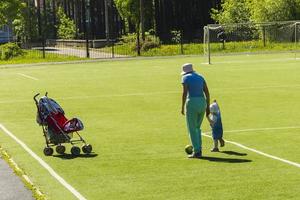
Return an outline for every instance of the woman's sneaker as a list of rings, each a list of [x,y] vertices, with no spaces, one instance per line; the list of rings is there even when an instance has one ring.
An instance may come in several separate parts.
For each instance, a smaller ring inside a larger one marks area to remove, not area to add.
[[[202,157],[202,152],[201,151],[197,153],[193,152],[195,153],[192,154],[187,157],[189,158],[198,158],[198,159]]]

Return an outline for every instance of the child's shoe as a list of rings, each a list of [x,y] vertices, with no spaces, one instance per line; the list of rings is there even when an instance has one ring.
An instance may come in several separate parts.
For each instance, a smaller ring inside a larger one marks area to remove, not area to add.
[[[215,148],[211,149],[211,152],[219,152],[219,149],[218,148]]]
[[[220,142],[220,147],[224,147],[225,146],[225,142],[222,138],[218,141]]]

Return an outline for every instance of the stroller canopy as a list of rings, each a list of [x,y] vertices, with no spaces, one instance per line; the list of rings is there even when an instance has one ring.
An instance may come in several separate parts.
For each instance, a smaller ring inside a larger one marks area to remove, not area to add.
[[[60,113],[60,114],[64,115],[64,111],[58,103],[54,100],[45,96],[39,99],[38,105],[40,113],[39,118],[40,116],[40,122],[38,123],[43,123],[49,115],[56,114]]]

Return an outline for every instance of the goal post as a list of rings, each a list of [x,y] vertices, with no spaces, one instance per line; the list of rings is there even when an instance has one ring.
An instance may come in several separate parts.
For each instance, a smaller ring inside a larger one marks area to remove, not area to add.
[[[284,21],[280,22],[251,23],[222,24],[210,24],[204,27],[203,42],[203,50],[206,63],[211,64],[212,57],[216,55],[239,54],[247,54],[270,53],[285,53],[292,52],[296,55],[298,51],[300,51],[299,43],[300,39],[300,21]]]

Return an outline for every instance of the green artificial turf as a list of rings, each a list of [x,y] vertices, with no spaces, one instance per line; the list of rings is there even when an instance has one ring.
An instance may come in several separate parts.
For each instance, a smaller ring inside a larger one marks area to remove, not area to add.
[[[183,148],[189,143],[184,117],[180,115],[181,103],[181,64],[188,62],[194,63],[196,70],[204,75],[210,90],[212,99],[217,99],[221,108],[225,131],[248,129],[287,127],[300,127],[299,117],[300,103],[300,60],[296,60],[292,54],[214,57],[211,65],[202,64],[203,57],[179,57],[158,59],[111,61],[97,63],[56,65],[0,69],[0,122],[26,144],[71,185],[87,199],[179,199],[223,200],[236,199],[298,199],[300,195],[300,169],[277,160],[271,159],[228,143],[223,149],[223,153],[211,153],[212,142],[210,138],[203,137],[203,148],[204,160],[188,160]],[[44,141],[41,128],[35,123],[36,109],[32,96],[39,92],[47,92],[63,107],[68,118],[77,116],[84,122],[85,130],[81,132],[83,137],[93,145],[94,151],[90,156],[82,156],[75,158],[69,155],[71,145],[67,145],[67,155],[61,157],[55,153],[52,157],[43,156]],[[299,135],[300,128],[289,129],[240,132],[225,132],[223,138],[300,164]],[[12,157],[38,187],[50,199],[77,199],[67,190],[14,141],[0,130],[0,144]],[[209,131],[208,121],[203,122],[203,131]],[[39,80],[27,78],[19,74],[35,77]]]

